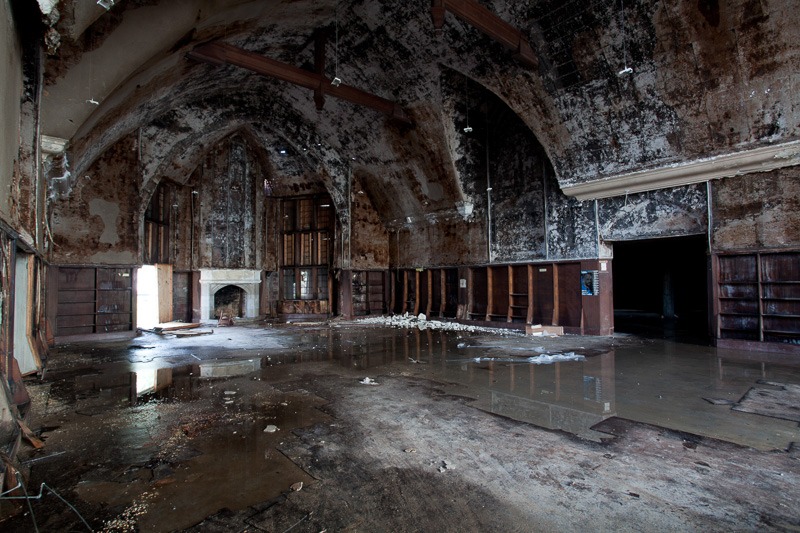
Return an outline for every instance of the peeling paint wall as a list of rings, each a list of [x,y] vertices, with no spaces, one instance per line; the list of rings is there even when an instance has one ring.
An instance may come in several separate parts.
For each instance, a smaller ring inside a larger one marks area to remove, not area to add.
[[[351,269],[358,270],[389,269],[389,233],[380,218],[364,188],[363,182],[373,178],[354,171],[351,193],[352,197],[351,210],[352,236],[350,241],[351,249]]]
[[[198,268],[241,268],[260,269],[263,255],[264,201],[264,189],[259,177],[263,175],[254,147],[241,136],[234,135],[221,142],[209,151],[202,166],[195,174],[196,181],[191,184],[198,193],[198,217],[196,222],[199,236],[198,257]]]
[[[140,263],[141,240],[140,235],[142,203],[147,204],[150,198],[142,199],[138,179],[137,139],[132,135],[122,140],[109,150],[83,174],[77,178],[69,195],[54,201],[51,223],[54,245],[50,258],[51,263],[59,264],[124,265],[135,265]]]
[[[762,174],[754,174],[721,180],[712,183],[713,228],[712,245],[715,252],[791,248],[800,247],[800,167],[793,167]]]
[[[390,236],[390,248],[392,255],[392,266],[398,268],[412,268],[480,264],[488,262],[488,255],[485,225],[477,217],[468,221],[460,220],[438,220],[429,224],[423,222],[395,230]]]

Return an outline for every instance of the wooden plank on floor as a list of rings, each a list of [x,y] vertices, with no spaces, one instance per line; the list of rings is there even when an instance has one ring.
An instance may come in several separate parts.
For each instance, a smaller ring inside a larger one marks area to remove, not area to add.
[[[159,333],[164,332],[198,328],[202,324],[198,323],[169,322],[161,323],[157,325],[153,328],[155,332]]]

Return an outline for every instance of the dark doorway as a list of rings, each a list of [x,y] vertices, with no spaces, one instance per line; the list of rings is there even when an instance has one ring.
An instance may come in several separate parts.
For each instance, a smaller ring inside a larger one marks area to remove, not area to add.
[[[696,344],[709,344],[708,269],[707,243],[706,236],[697,236],[615,242],[613,264],[614,309],[615,331]]]

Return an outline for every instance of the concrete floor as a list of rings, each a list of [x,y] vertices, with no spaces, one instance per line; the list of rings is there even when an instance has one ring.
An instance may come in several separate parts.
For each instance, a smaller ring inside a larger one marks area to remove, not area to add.
[[[36,494],[45,482],[42,498],[2,502],[4,531],[33,531],[33,516],[41,531],[89,529],[54,492],[74,506],[92,529],[113,531],[346,531],[765,530],[800,529],[800,471],[794,442],[800,442],[798,422],[731,409],[754,387],[800,384],[800,362],[790,357],[736,352],[622,335],[609,338],[569,336],[546,337],[392,328],[336,322],[323,325],[217,327],[212,335],[183,338],[146,333],[132,341],[61,346],[52,353],[45,379],[27,382],[35,404],[31,426],[46,441],[43,450],[24,449],[20,458],[29,472],[28,494]],[[585,360],[534,365],[528,357],[574,353]],[[367,376],[377,384],[360,383]]]

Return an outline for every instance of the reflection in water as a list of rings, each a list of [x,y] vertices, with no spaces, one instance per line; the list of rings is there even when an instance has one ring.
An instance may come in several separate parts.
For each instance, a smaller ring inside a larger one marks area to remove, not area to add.
[[[384,328],[322,328],[299,333],[291,332],[291,348],[264,357],[226,358],[199,361],[195,364],[163,368],[144,365],[124,374],[80,376],[79,390],[103,390],[101,395],[82,395],[86,412],[126,402],[132,404],[148,398],[190,400],[196,398],[197,388],[205,381],[258,372],[265,381],[275,374],[274,365],[332,364],[352,371],[362,378],[380,368],[393,372],[399,367],[412,374],[460,386],[459,395],[473,397],[475,407],[551,429],[559,429],[594,440],[602,435],[591,429],[596,423],[615,416],[764,449],[785,448],[790,442],[800,440],[800,429],[763,416],[755,419],[719,406],[723,403],[710,400],[728,400],[728,404],[737,402],[759,378],[798,383],[797,362],[780,360],[772,356],[718,350],[714,348],[653,341],[645,345],[619,346],[605,353],[575,352],[584,359],[539,365],[530,362],[541,356],[545,349],[534,347],[534,338],[508,338],[482,346],[487,337],[465,337],[455,332],[408,330]]]

